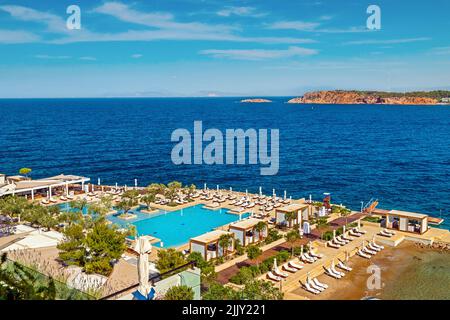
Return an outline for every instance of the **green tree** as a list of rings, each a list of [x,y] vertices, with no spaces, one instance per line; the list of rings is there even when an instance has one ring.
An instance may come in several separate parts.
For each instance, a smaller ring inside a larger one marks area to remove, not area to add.
[[[25,175],[27,178],[28,176],[32,171],[32,169],[30,168],[22,168],[19,170],[19,174],[21,175]]]
[[[236,300],[237,298],[237,292],[232,289],[232,288],[224,286],[218,283],[213,283],[208,289],[206,292],[202,294],[202,299],[205,300]]]
[[[166,293],[164,297],[164,300],[193,300],[194,296],[194,292],[193,292],[192,288],[189,287],[184,285],[179,285],[181,286],[174,286],[169,289]]]
[[[292,221],[296,219],[297,215],[297,213],[293,212],[288,212],[284,214],[284,217],[285,219],[288,223],[288,227],[292,227]]]
[[[254,228],[255,228],[255,231],[258,232],[259,239],[261,242],[262,237],[262,233],[266,230],[267,226],[267,224],[263,221],[261,221],[257,223]]]
[[[286,242],[287,241],[291,246],[291,256],[295,255],[294,254],[294,247],[295,243],[300,237],[300,236],[298,232],[299,231],[293,230],[289,232],[285,235]]]
[[[228,252],[228,248],[232,245],[233,239],[233,235],[231,234],[224,234],[220,236],[218,242],[219,246],[222,248],[223,252],[223,256],[226,257]]]
[[[208,285],[212,283],[216,278],[217,274],[216,274],[214,265],[209,261],[206,261],[199,252],[191,252],[186,260],[190,261],[194,261],[195,262],[197,267],[201,269],[201,276],[202,284],[207,286]]]
[[[269,282],[262,280],[251,280],[246,283],[244,289],[238,293],[238,299],[243,300],[283,300],[283,294],[278,288],[274,286]]]
[[[260,257],[262,254],[262,250],[258,247],[254,245],[251,245],[247,247],[247,255],[250,260],[256,261],[258,257]],[[257,262],[257,266],[259,267],[259,265]]]
[[[32,272],[27,268],[16,262],[8,262],[6,253],[5,253],[0,256],[0,300],[55,300],[56,296],[56,291],[55,284],[52,278],[46,279],[47,280],[38,279],[37,274]]]
[[[146,204],[147,208],[149,209],[151,208],[151,204],[155,202],[156,198],[156,195],[151,193],[148,193],[141,198],[142,202]]]
[[[187,263],[186,259],[185,258],[181,252],[171,248],[168,249],[164,250],[159,250],[158,253],[158,259],[156,263],[156,266],[160,273],[163,273],[171,270],[183,265]]]

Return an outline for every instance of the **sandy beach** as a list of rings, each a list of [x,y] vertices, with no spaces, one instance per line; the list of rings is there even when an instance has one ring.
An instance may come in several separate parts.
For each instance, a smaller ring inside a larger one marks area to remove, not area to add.
[[[354,269],[342,279],[337,280],[325,275],[318,277],[319,281],[328,284],[329,288],[318,296],[311,294],[299,287],[286,295],[288,299],[302,299],[321,300],[325,299],[344,300],[357,300],[367,297],[374,297],[380,299],[450,299],[450,254],[428,249],[419,248],[411,242],[405,242],[395,248],[387,247],[370,260],[355,256],[350,259],[348,264]],[[369,290],[367,284],[368,278],[373,274],[367,271],[370,265],[377,265],[381,271],[381,289]]]

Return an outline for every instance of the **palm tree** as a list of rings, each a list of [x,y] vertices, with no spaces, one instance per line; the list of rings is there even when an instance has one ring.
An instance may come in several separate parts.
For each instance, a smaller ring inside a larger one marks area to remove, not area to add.
[[[285,220],[288,222],[288,226],[291,227],[292,227],[292,222],[295,218],[296,220],[296,213],[292,212],[287,212],[289,213],[285,213],[284,216]]]
[[[221,235],[218,241],[218,243],[223,250],[223,254],[226,258],[228,251],[228,247],[233,244],[232,243],[233,236],[230,234],[225,234]]]
[[[295,255],[294,254],[294,245],[295,243],[300,237],[299,233],[295,230],[288,232],[285,236],[286,241],[290,243],[291,245],[291,256]]]
[[[257,223],[254,228],[257,233],[258,231],[258,236],[260,242],[262,238],[262,236],[263,231],[265,231],[267,227],[267,224],[263,221],[261,221]]]

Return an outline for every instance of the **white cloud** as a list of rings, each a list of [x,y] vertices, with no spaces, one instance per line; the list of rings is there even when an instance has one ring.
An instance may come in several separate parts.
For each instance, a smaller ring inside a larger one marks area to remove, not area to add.
[[[79,58],[79,60],[88,61],[94,61],[98,60],[94,57],[90,56],[83,56]]]
[[[431,40],[431,38],[425,37],[422,37],[418,38],[409,38],[397,39],[377,40],[362,40],[345,42],[344,44],[347,45],[357,45],[376,44],[384,44],[382,45],[389,44],[397,44],[410,43],[423,41],[427,41]]]
[[[22,6],[12,5],[0,5],[0,10],[4,11],[10,14],[14,18],[18,20],[25,21],[38,22],[46,25],[48,31],[59,33],[69,31],[67,30],[65,20],[58,16],[50,13],[40,11],[30,8]]]
[[[44,54],[40,54],[38,55],[33,56],[38,59],[53,60],[63,60],[70,59],[73,57],[64,55],[56,56],[48,55]]]
[[[446,47],[436,47],[431,49],[431,53],[439,55],[450,55],[450,46]]]
[[[134,54],[130,56],[132,57],[130,58],[136,59],[138,59],[144,56],[141,54]]]
[[[268,26],[269,29],[282,30],[291,29],[289,30],[306,31],[314,31],[319,25],[320,27],[320,23],[315,22],[293,21],[279,21],[281,22],[276,22]]]
[[[39,36],[32,33],[26,31],[16,30],[1,30],[0,28],[0,43],[12,44],[21,43],[26,43],[37,42],[41,39],[40,38]]]
[[[292,46],[287,49],[283,50],[250,49],[229,49],[223,50],[215,49],[203,50],[198,53],[212,56],[216,58],[223,58],[241,60],[263,60],[272,59],[287,58],[297,56],[306,56],[318,54],[318,50],[299,47]]]
[[[365,27],[361,26],[352,27],[344,28],[321,28],[322,23],[318,22],[296,21],[280,21],[267,25],[267,29],[282,30],[292,30],[308,32],[325,33],[353,33],[366,32],[368,31]],[[328,20],[332,18],[329,16],[323,16],[318,19],[321,20]]]
[[[267,15],[267,13],[258,13],[254,7],[246,7],[242,6],[240,7],[230,6],[216,12],[217,15],[224,17],[229,17],[234,15],[237,16],[241,16],[252,17],[256,18],[263,17]]]

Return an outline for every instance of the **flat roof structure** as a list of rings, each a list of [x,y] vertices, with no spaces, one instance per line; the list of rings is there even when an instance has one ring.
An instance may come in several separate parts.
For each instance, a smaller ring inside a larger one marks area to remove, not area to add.
[[[396,210],[391,210],[386,214],[392,215],[399,216],[407,218],[417,219],[421,220],[426,218],[429,216],[425,214],[411,212]]]
[[[212,243],[217,242],[222,235],[231,234],[232,236],[232,233],[226,231],[220,230],[215,230],[210,232],[209,232],[196,237],[190,239],[190,241],[203,244],[208,244]]]
[[[301,204],[295,203],[293,204],[292,204],[279,208],[276,209],[277,212],[285,213],[296,212],[299,210],[306,208],[310,205],[309,204],[303,203]]]
[[[230,226],[228,227],[236,229],[245,230],[251,229],[257,225],[258,223],[262,221],[262,220],[254,218],[251,218],[243,220],[230,224]]]

